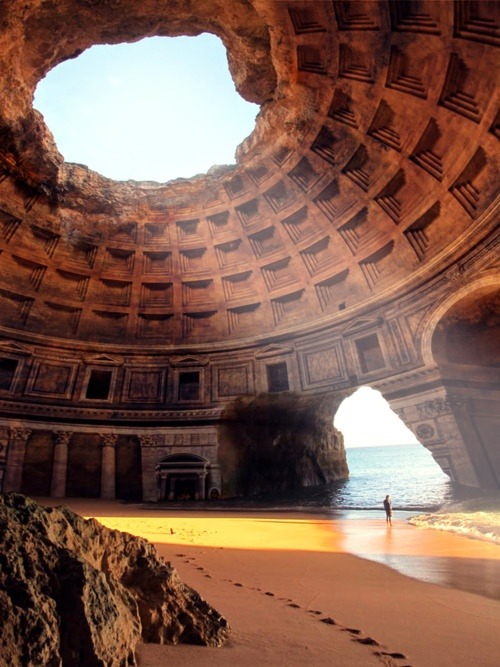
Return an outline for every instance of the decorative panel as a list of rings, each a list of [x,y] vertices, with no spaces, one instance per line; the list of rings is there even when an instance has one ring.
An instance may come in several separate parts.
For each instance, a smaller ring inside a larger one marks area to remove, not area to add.
[[[167,372],[167,368],[126,368],[123,388],[123,400],[136,403],[156,403],[164,401],[164,396]]]
[[[51,396],[70,399],[73,387],[77,368],[77,363],[72,363],[69,361],[63,362],[54,360],[50,361],[35,360],[27,383],[26,392],[28,395]]]
[[[319,386],[325,386],[343,381],[347,379],[346,374],[345,363],[342,346],[338,343],[325,347],[321,347],[317,349],[301,352],[298,357],[301,371],[303,378],[304,388]]]
[[[251,374],[251,368],[247,365],[235,365],[223,367],[214,368],[214,390],[215,398],[224,399],[245,395],[252,393],[253,385]]]

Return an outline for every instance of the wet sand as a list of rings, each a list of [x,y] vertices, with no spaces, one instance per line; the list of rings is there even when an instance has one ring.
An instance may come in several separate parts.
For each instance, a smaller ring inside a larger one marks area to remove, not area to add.
[[[232,630],[229,645],[218,649],[200,647],[143,645],[137,653],[142,667],[209,665],[265,666],[298,665],[356,667],[386,666],[437,667],[498,667],[500,650],[500,546],[432,530],[412,527],[399,519],[388,529],[383,518],[345,519],[290,513],[198,512],[156,510],[110,502],[69,499],[63,502],[84,516],[93,516],[105,525],[144,537],[155,543],[160,554],[172,563],[183,580],[228,618]]]

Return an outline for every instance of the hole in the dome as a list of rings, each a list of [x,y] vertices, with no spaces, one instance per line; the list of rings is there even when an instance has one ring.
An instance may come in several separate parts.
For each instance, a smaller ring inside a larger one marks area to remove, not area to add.
[[[207,171],[214,165],[234,164],[236,147],[253,131],[259,106],[245,101],[237,92],[228,68],[226,52],[221,39],[206,33],[197,37],[153,37],[131,44],[127,43],[110,46],[94,46],[75,59],[66,61],[51,70],[37,86],[33,104],[43,115],[65,160],[86,165],[104,176],[117,180],[149,180],[164,182],[177,178],[188,178]]]

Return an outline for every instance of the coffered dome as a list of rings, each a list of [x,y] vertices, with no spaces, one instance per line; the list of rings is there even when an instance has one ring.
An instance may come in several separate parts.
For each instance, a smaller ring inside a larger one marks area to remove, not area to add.
[[[498,3],[426,1],[285,2],[200,0],[194,3],[162,2],[67,0],[61,3],[3,2],[4,29],[0,38],[2,103],[0,121],[2,174],[0,188],[0,324],[23,335],[130,347],[221,348],[317,330],[341,320],[346,322],[373,307],[410,291],[440,272],[490,233],[497,221],[499,116],[497,87]],[[236,166],[216,168],[204,176],[165,183],[110,181],[82,166],[64,163],[40,114],[32,109],[33,88],[49,69],[94,44],[130,41],[153,35],[193,35],[206,31],[219,35],[226,45],[231,72],[242,96],[262,105],[255,131],[238,149]]]

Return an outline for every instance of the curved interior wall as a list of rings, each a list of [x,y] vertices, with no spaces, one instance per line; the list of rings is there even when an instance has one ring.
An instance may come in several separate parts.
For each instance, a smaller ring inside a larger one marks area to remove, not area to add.
[[[467,485],[498,488],[500,462],[490,435],[494,413],[475,410],[475,426],[463,426],[469,414],[462,397],[474,386],[457,375],[450,384],[432,350],[432,333],[453,301],[483,289],[498,289],[498,93],[497,80],[499,8],[498,2],[309,2],[193,3],[192,14],[166,2],[121,2],[119,16],[112,3],[94,4],[69,0],[49,6],[33,2],[5,4],[6,30],[0,40],[3,100],[0,117],[0,390],[2,463],[10,485],[22,487],[24,466],[42,459],[64,468],[54,448],[58,433],[101,434],[133,439],[134,445],[119,445],[122,469],[139,453],[149,472],[133,482],[148,499],[155,495],[150,470],[162,457],[184,451],[217,463],[217,427],[225,407],[239,397],[265,391],[346,394],[364,383],[379,388],[454,480]],[[126,41],[148,35],[195,34],[205,30],[218,34],[226,45],[236,86],[245,97],[262,105],[255,132],[238,149],[236,167],[218,167],[205,176],[163,184],[110,181],[80,166],[64,164],[42,119],[30,106],[34,86],[49,68],[95,43]],[[115,494],[121,483],[107,488],[104,460],[110,461],[109,443],[99,451],[88,486],[95,493]],[[492,366],[487,377],[473,382],[489,406],[498,400],[498,367]],[[31,429],[24,450],[18,437],[20,429]],[[65,454],[77,459],[76,439]],[[151,436],[156,445],[138,445]]]

